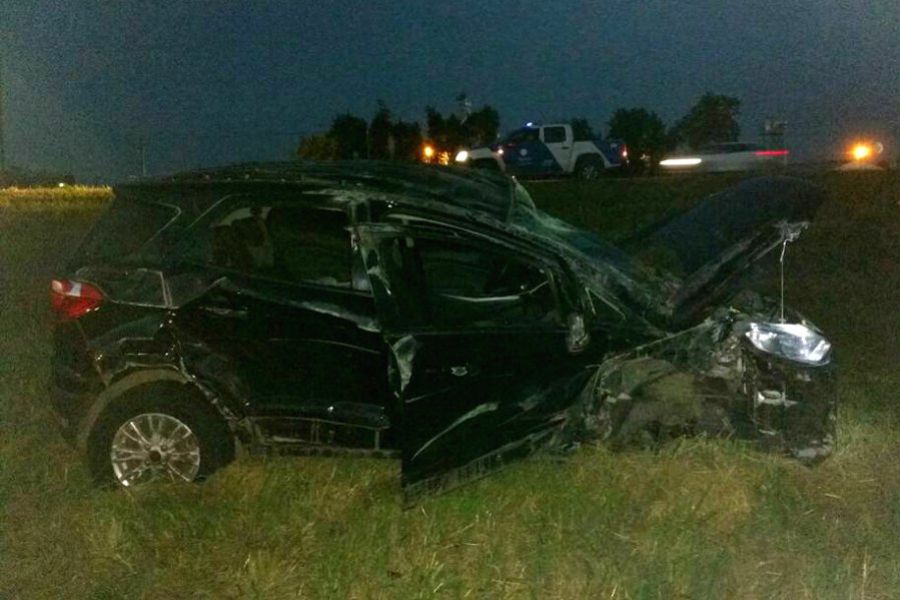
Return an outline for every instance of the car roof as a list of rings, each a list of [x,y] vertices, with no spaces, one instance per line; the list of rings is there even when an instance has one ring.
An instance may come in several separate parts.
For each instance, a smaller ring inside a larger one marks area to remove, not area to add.
[[[205,189],[216,188],[217,192],[243,192],[294,189],[301,191],[336,189],[391,195],[391,201],[437,209],[443,205],[455,212],[461,209],[485,214],[499,221],[506,221],[512,202],[514,182],[504,175],[460,167],[446,167],[396,161],[379,161],[357,160],[321,162],[304,161],[261,163],[248,163],[179,173],[164,177],[137,181],[116,186],[117,195],[120,191],[128,195],[141,192],[158,193],[176,188]]]

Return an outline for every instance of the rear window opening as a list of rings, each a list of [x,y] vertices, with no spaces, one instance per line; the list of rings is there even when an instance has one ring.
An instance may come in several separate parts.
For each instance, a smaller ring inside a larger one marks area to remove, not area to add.
[[[116,197],[107,211],[102,214],[76,253],[76,259],[82,263],[114,259],[125,259],[136,254],[162,230],[166,228],[178,215],[178,209],[172,206],[143,202],[129,198]]]

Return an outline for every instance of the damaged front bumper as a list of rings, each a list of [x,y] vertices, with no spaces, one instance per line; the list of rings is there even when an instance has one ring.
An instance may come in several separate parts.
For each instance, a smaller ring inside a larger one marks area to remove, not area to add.
[[[781,359],[755,355],[748,366],[746,392],[749,402],[749,415],[754,426],[754,436],[762,449],[786,453],[804,462],[816,462],[829,456],[834,450],[837,407],[836,367],[833,362],[818,366],[807,366]]]
[[[763,352],[753,346],[744,334],[751,319],[733,312],[708,320],[694,328],[611,359],[599,366],[589,388],[574,407],[566,436],[570,439],[602,439],[616,447],[656,445],[667,439],[683,435],[702,435],[751,440],[762,450],[785,454],[810,464],[829,456],[834,448],[837,404],[836,367],[831,356],[817,364],[806,364]]]

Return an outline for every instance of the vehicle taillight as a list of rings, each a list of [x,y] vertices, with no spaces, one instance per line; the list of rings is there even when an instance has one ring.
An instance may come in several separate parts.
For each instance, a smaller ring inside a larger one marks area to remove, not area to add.
[[[627,159],[628,155],[628,151],[627,146],[623,145],[621,151],[621,156],[623,159]]]
[[[60,321],[76,319],[98,308],[103,302],[104,298],[102,292],[92,284],[64,279],[59,280],[55,279],[51,281],[51,306]]]
[[[785,149],[781,150],[769,150],[757,151],[755,152],[756,156],[767,157],[772,157],[785,156],[789,154],[789,151]]]

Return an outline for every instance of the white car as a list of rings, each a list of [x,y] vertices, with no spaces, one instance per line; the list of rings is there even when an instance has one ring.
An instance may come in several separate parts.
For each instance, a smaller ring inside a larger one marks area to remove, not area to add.
[[[767,149],[757,144],[734,142],[714,144],[704,147],[694,153],[688,154],[668,156],[660,162],[660,166],[664,171],[673,172],[720,172],[761,170],[785,166],[789,152],[785,149]]]

